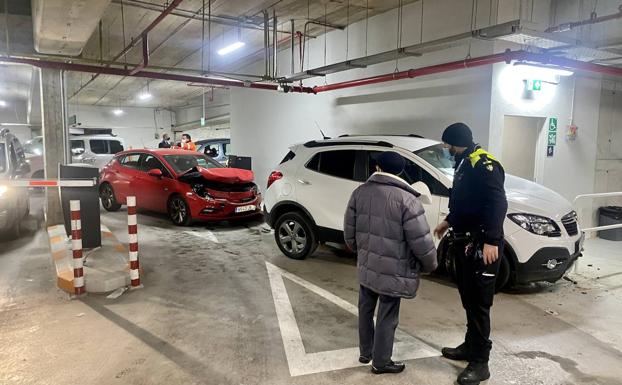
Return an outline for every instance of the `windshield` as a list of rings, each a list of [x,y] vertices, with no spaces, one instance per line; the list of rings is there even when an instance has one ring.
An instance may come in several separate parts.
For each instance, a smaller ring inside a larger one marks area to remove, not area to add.
[[[6,164],[7,166],[7,161],[5,147],[4,143],[0,143],[0,174],[5,173],[7,169]]]
[[[210,169],[211,168],[223,168],[224,166],[217,162],[210,159],[203,155],[198,154],[196,155],[189,154],[187,155],[165,155],[164,157],[166,160],[175,171],[176,173],[181,174],[197,166]]]
[[[428,147],[414,152],[414,154],[420,157],[440,171],[451,178],[453,178],[454,172],[454,161],[449,159],[445,157],[443,149],[443,145],[439,143],[439,144]]]
[[[35,139],[28,140],[23,146],[23,148],[26,153],[38,155],[42,155],[43,153],[42,142],[40,138],[33,138]]]

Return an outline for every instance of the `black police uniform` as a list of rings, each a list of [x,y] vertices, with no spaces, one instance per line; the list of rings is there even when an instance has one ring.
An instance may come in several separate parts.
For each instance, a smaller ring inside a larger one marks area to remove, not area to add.
[[[467,315],[467,329],[465,344],[471,362],[488,362],[492,343],[490,339],[490,310],[494,298],[496,276],[499,270],[501,256],[503,252],[503,224],[507,210],[507,201],[504,189],[505,173],[500,163],[491,155],[476,145],[471,145],[464,153],[456,157],[454,180],[449,205],[450,212],[446,219],[455,233],[455,240],[451,243],[456,265],[457,281],[462,303]],[[482,251],[484,243],[498,246],[499,258],[495,263],[488,265],[484,264]]]

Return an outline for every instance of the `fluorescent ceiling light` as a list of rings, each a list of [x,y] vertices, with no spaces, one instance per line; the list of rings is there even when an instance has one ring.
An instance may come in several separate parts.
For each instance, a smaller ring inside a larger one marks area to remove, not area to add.
[[[150,92],[145,92],[140,94],[139,93],[138,98],[141,100],[147,100],[152,98],[152,94],[148,93]]]
[[[226,55],[238,49],[243,47],[246,43],[239,41],[237,41],[217,51],[218,54],[222,56]]]
[[[0,100],[0,107],[6,107],[7,105],[6,101],[2,100]]]
[[[112,112],[115,116],[119,116],[123,114],[125,112],[121,109],[116,109],[112,110]]]
[[[545,66],[536,64],[521,62],[517,62],[513,64],[516,66],[520,66],[524,69],[534,78],[549,76],[571,76],[575,73],[568,69],[560,67],[555,67]]]

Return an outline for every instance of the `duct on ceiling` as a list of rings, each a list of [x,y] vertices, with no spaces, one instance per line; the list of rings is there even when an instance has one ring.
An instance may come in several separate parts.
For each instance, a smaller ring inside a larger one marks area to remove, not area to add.
[[[35,50],[40,53],[73,56],[80,55],[84,47],[101,19],[111,0],[32,0],[32,7]]]

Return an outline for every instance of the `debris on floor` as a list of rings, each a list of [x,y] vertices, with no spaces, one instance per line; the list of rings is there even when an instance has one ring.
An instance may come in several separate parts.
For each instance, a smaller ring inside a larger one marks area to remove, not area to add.
[[[554,316],[558,316],[559,314],[559,313],[551,309],[546,309],[546,313]]]
[[[107,296],[105,297],[108,299],[116,299],[122,295],[128,288],[126,287],[122,287],[117,289]]]

